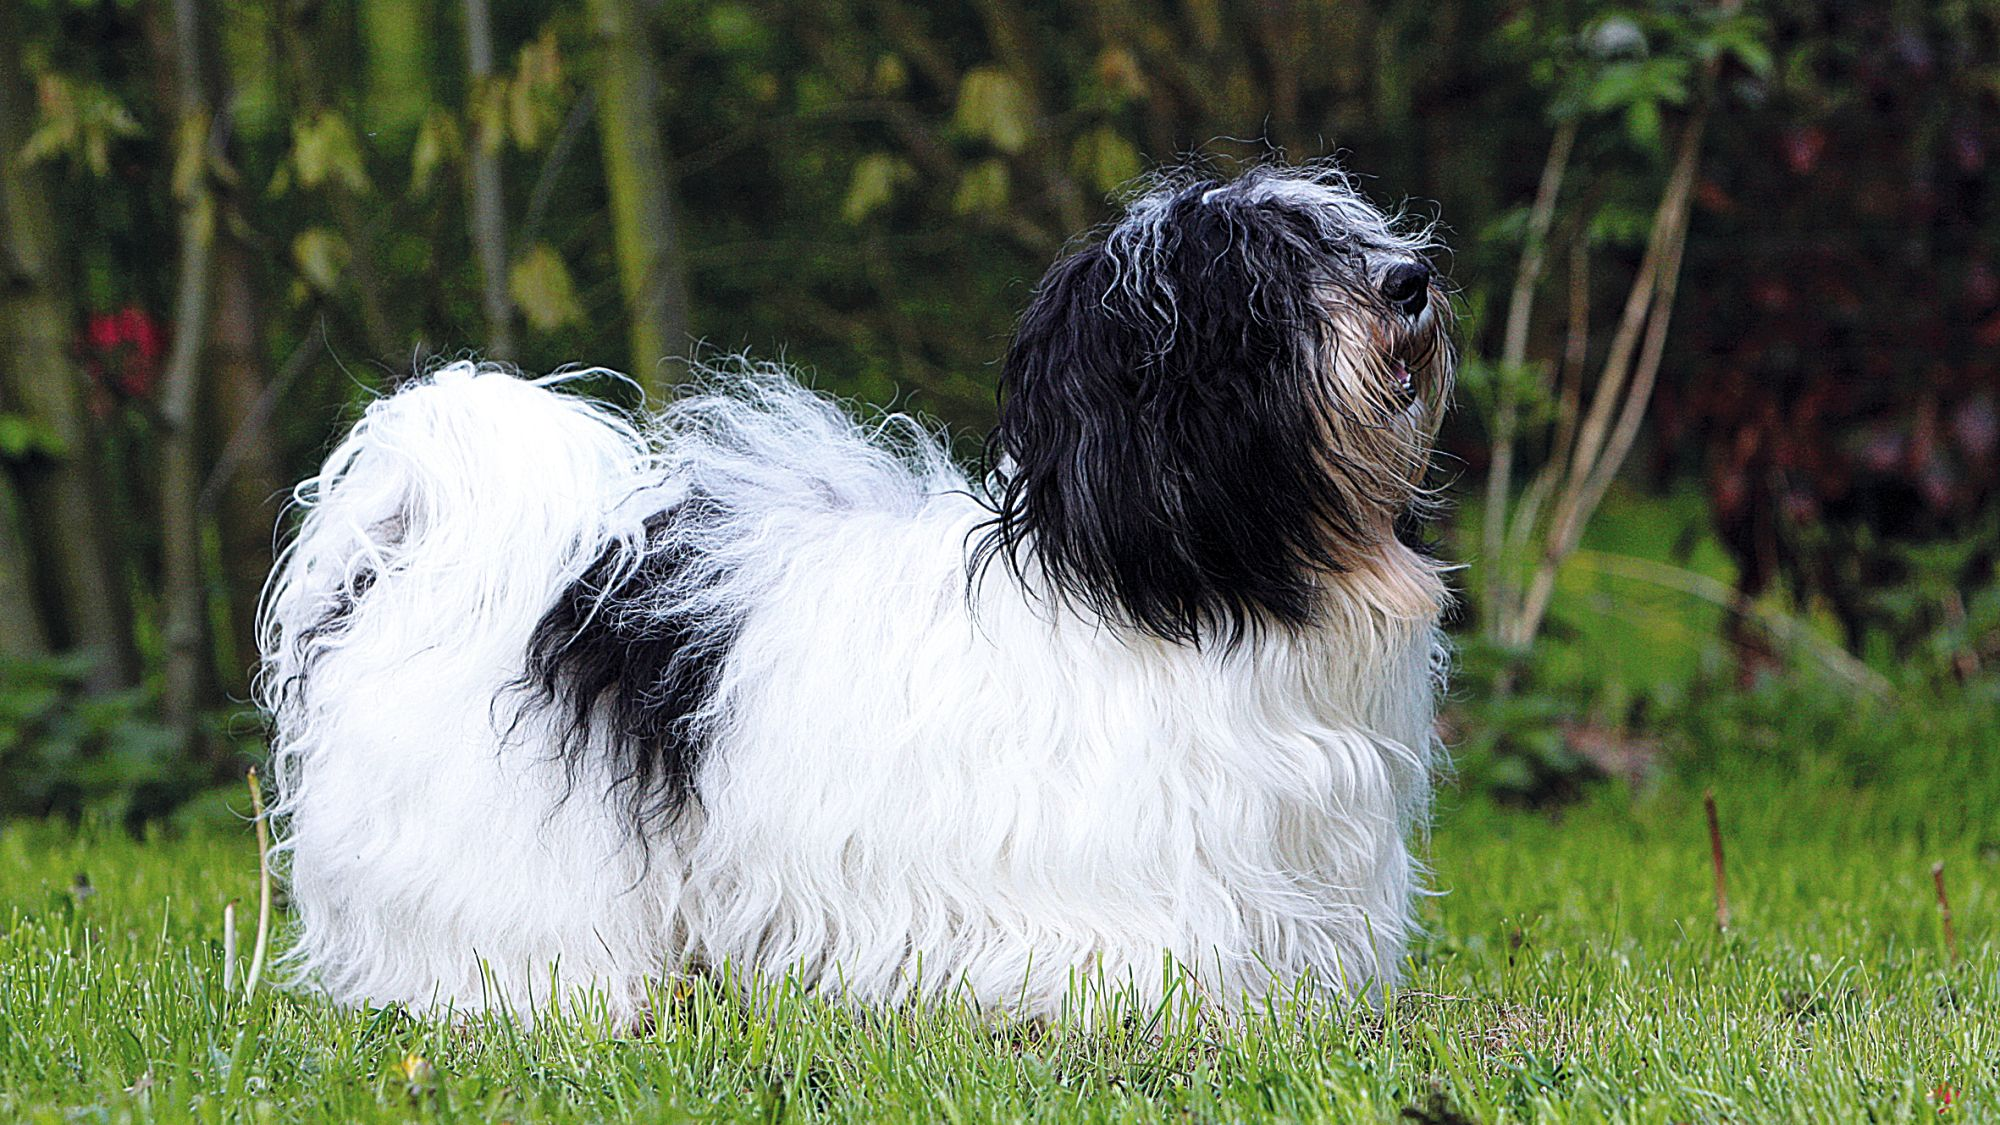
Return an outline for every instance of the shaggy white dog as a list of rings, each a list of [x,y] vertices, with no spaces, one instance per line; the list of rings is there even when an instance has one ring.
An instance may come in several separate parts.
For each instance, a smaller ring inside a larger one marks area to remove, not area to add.
[[[1052,267],[1010,346],[988,479],[968,481],[933,434],[899,415],[861,423],[776,370],[741,370],[643,420],[499,370],[459,362],[373,405],[297,496],[305,517],[268,591],[262,694],[276,724],[277,815],[298,922],[295,967],[338,1001],[532,1012],[593,993],[615,1019],[638,1015],[653,981],[701,968],[795,978],[825,994],[869,1004],[948,994],[1031,1016],[1062,1017],[1087,982],[1154,1003],[1181,973],[1204,1002],[1234,1009],[1281,990],[1354,993],[1397,976],[1418,876],[1406,841],[1427,809],[1444,590],[1439,565],[1405,544],[1452,358],[1422,234],[1403,234],[1334,171],[1267,168],[1230,182],[1176,181],[1146,194],[1103,236]]]

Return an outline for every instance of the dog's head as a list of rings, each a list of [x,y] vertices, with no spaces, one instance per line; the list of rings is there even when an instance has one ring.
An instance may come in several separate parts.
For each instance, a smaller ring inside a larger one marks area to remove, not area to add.
[[[1432,435],[1449,393],[1453,357],[1448,303],[1429,262],[1429,231],[1407,232],[1369,202],[1337,170],[1266,167],[1232,181],[1181,179],[1136,198],[1105,236],[1052,266],[1020,322],[1003,370],[1001,420],[992,438],[998,514],[985,546],[1050,592],[1152,634],[1173,640],[1236,639],[1267,624],[1294,626],[1310,621],[1329,576],[1352,569],[1389,544],[1398,522],[1423,506]]]

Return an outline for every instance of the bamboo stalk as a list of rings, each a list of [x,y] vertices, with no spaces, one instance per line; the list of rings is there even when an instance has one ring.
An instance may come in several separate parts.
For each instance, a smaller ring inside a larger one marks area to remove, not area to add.
[[[586,6],[594,26],[600,54],[596,84],[600,146],[612,220],[613,246],[627,319],[630,372],[650,398],[660,399],[685,368],[681,361],[689,346],[689,302],[680,222],[673,196],[676,180],[662,132],[669,90],[647,27],[647,6],[632,0],[593,0]]]
[[[161,571],[161,638],[165,645],[160,711],[182,749],[193,748],[204,685],[207,589],[202,547],[203,520],[197,508],[202,458],[197,412],[200,402],[213,293],[214,244],[218,205],[210,178],[226,132],[226,119],[216,119],[204,79],[200,48],[208,16],[200,0],[176,0],[172,7],[177,107],[174,188],[178,210],[179,247],[172,343],[158,386]]]
[[[1684,145],[1681,165],[1676,169],[1670,190],[1676,197],[1664,262],[1658,274],[1656,295],[1649,316],[1646,336],[1618,422],[1590,479],[1586,482],[1585,517],[1594,509],[1629,454],[1650,401],[1662,360],[1685,252],[1704,116],[1699,114],[1689,126],[1689,136]]]
[[[1590,295],[1591,271],[1587,231],[1579,230],[1575,235],[1570,249],[1568,297],[1568,321],[1562,360],[1558,377],[1556,435],[1550,448],[1557,450],[1569,448],[1580,420],[1582,387],[1588,362],[1591,318]],[[1560,458],[1550,458],[1550,468],[1560,471]]]

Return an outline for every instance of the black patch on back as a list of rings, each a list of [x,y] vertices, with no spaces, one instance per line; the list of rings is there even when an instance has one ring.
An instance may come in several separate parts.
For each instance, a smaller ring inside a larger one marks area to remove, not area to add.
[[[301,655],[298,670],[275,687],[273,709],[302,700],[313,670],[331,646],[326,643],[346,632],[362,599],[375,582],[376,574],[373,569],[364,567],[357,572],[349,583],[335,590],[319,617],[299,632],[290,643]]]
[[[697,782],[704,741],[699,719],[714,691],[736,629],[681,613],[662,612],[663,602],[685,599],[692,561],[671,533],[676,521],[702,518],[711,512],[711,503],[696,497],[648,519],[645,528],[647,549],[635,565],[626,551],[608,549],[556,602],[537,624],[528,646],[524,685],[531,693],[530,707],[552,709],[558,716],[559,751],[573,782],[592,753],[611,756],[613,794],[620,794],[640,828],[666,825],[699,796]]]

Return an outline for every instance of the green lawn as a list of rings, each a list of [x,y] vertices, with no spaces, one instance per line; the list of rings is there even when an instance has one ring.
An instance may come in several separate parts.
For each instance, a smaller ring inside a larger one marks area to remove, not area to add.
[[[1611,785],[1557,817],[1501,810],[1447,791],[1430,848],[1442,894],[1424,907],[1435,933],[1416,953],[1407,987],[1382,1011],[1296,1013],[1231,1030],[1183,1023],[1092,1035],[992,1027],[958,1013],[851,1017],[781,993],[752,1008],[699,986],[666,1005],[654,1032],[634,1037],[580,1026],[452,1026],[388,1012],[346,1013],[268,990],[247,1005],[222,990],[222,905],[237,898],[246,955],[256,886],[250,833],[193,832],[140,844],[115,831],[18,824],[0,833],[0,1120],[798,1120],[1352,1120],[1939,1121],[2000,1118],[2000,954],[1990,936],[2000,897],[2000,832],[1983,781],[1988,747],[1955,745],[1869,782],[1843,767],[1814,771],[1815,747],[1704,772],[1720,797],[1736,926],[1716,933],[1700,792],[1693,782],[1661,782],[1636,795]],[[1964,960],[1953,965],[1944,945],[1929,866],[1944,859]],[[81,873],[95,893],[71,891]]]

